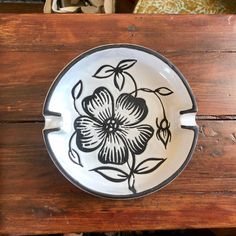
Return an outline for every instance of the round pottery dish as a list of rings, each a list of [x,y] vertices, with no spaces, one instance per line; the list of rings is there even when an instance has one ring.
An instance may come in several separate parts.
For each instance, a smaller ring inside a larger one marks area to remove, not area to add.
[[[195,120],[197,108],[193,94],[186,80],[176,67],[168,60],[157,52],[137,45],[121,44],[101,46],[90,50],[77,57],[64,68],[56,78],[47,95],[43,111],[45,119],[44,138],[47,149],[54,163],[65,177],[78,187],[94,195],[117,199],[123,199],[140,197],[158,190],[170,182],[182,171],[189,161],[196,145],[198,130]]]

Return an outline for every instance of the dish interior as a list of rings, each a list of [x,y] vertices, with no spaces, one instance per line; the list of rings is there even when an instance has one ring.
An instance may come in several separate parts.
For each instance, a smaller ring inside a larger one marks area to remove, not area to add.
[[[180,73],[171,65],[160,56],[134,47],[107,47],[100,50],[96,50],[76,59],[63,70],[52,87],[47,97],[44,110],[45,122],[44,137],[52,159],[60,170],[71,182],[85,190],[98,195],[120,197],[136,197],[157,190],[172,180],[183,168],[189,160],[196,141],[196,129],[195,117],[196,109],[191,91]]]

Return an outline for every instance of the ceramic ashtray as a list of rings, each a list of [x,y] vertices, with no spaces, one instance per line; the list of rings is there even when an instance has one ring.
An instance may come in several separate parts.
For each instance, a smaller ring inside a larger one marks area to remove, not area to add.
[[[149,49],[137,45],[115,44],[102,46],[92,49],[77,57],[62,70],[51,87],[46,98],[43,113],[45,119],[44,138],[47,149],[54,163],[65,177],[78,187],[92,194],[104,197],[123,199],[140,197],[160,189],[171,181],[182,171],[189,161],[196,145],[198,130],[195,120],[197,108],[193,94],[186,80],[176,67],[160,54]]]

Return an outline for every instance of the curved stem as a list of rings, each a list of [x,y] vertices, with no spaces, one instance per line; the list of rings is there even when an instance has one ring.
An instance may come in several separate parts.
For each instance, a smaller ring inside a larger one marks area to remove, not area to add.
[[[131,172],[133,173],[135,167],[136,161],[135,156],[132,152],[132,156],[130,157],[132,157],[132,161]]]
[[[72,139],[73,139],[76,133],[76,131],[75,131],[70,138],[69,143],[69,148],[68,153],[69,157],[73,163],[74,162],[76,164],[81,166],[82,168],[83,166],[80,160],[80,157],[77,151],[71,147],[72,143]]]
[[[71,144],[72,140],[76,133],[76,131],[74,131],[74,132],[70,138],[69,143],[69,152],[72,148],[71,147]]]
[[[157,97],[160,102],[163,112],[163,115],[165,119],[166,117],[164,106],[162,101],[160,97],[157,93],[156,91],[155,93],[155,91],[148,88],[140,88],[138,89],[137,89],[130,93],[131,94],[135,93],[137,96],[137,92],[140,91],[146,92],[148,93],[152,93]]]
[[[137,89],[131,92],[130,94],[134,94],[133,93],[137,94],[138,91],[141,91],[150,93],[154,93],[155,91],[152,90],[147,88],[141,88]]]
[[[80,113],[76,106],[76,99],[74,99],[74,104],[73,102],[74,106],[74,107],[76,111],[78,114],[79,116],[80,114]]]
[[[134,91],[135,95],[134,93],[134,96],[137,97],[137,91],[138,91],[136,82],[132,76],[132,75],[124,71],[123,73],[129,76],[133,82],[135,90]]]
[[[132,156],[132,163],[130,167],[130,165],[127,161],[128,168],[129,166],[130,171],[128,179],[128,186],[130,191],[134,193],[136,193],[136,190],[134,186],[135,182],[135,176],[133,172],[135,167],[136,159],[135,160],[135,156],[132,152],[131,156],[132,154],[131,158]]]
[[[131,171],[131,167],[128,161],[127,162],[128,167]]]
[[[159,99],[160,102],[162,107],[163,113],[164,118],[166,118],[166,116],[164,106],[162,101],[158,94],[154,91],[155,96]]]

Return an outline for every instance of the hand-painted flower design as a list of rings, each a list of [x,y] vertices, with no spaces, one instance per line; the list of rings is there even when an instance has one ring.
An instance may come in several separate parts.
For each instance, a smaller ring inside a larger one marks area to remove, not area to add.
[[[148,174],[154,171],[165,162],[165,158],[150,157],[137,163],[136,155],[142,154],[145,150],[149,141],[152,137],[154,133],[154,128],[147,124],[138,124],[146,118],[148,112],[148,108],[144,99],[138,96],[139,93],[153,93],[161,105],[163,113],[163,118],[159,125],[156,117],[156,123],[157,127],[156,134],[157,139],[161,141],[166,149],[167,144],[171,139],[170,123],[167,119],[164,105],[162,101],[162,97],[171,95],[173,91],[166,87],[160,87],[155,89],[145,88],[138,88],[134,79],[128,71],[138,60],[132,59],[127,59],[119,62],[116,67],[109,65],[101,65],[93,76],[98,79],[113,78],[114,85],[120,92],[123,88],[125,83],[125,79],[130,79],[133,81],[134,89],[131,93],[121,93],[115,101],[112,95],[108,89],[104,87],[100,87],[96,88],[92,95],[84,98],[81,103],[80,97],[83,90],[83,84],[81,80],[76,83],[71,92],[74,102],[74,107],[79,116],[74,123],[75,132],[72,135],[69,141],[69,147],[68,154],[71,161],[80,166],[83,167],[78,150],[85,152],[90,152],[97,151],[98,159],[103,165],[90,169],[109,181],[116,182],[122,182],[127,181],[129,190],[133,193],[136,193],[135,180],[136,175]],[[128,167],[128,171],[120,167],[115,167],[108,164],[122,165],[126,163]],[[80,110],[81,104],[85,115],[81,115]]]
[[[76,132],[76,144],[80,151],[87,152],[91,152],[100,148],[98,154],[98,158],[100,162],[105,164],[110,163],[120,165],[126,163],[130,154],[133,155],[137,155],[143,153],[149,140],[153,136],[154,130],[150,125],[143,124],[141,125],[138,124],[145,119],[148,113],[148,109],[145,100],[141,98],[138,98],[126,93],[120,95],[115,102],[111,93],[104,87],[98,87],[91,96],[85,97],[82,102],[82,106],[87,115],[81,115],[75,120],[74,125]]]

